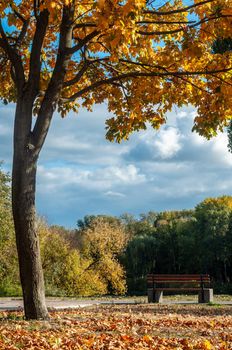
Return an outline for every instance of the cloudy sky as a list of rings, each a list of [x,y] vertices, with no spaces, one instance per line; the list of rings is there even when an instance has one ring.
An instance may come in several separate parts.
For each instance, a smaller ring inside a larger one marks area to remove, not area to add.
[[[157,211],[192,208],[207,196],[232,195],[232,155],[227,150],[227,139],[226,134],[220,134],[217,138],[207,141],[191,131],[195,112],[191,107],[173,110],[168,116],[168,123],[158,133],[151,129],[134,134],[129,141],[118,144],[110,143],[105,140],[105,127],[104,122],[108,115],[106,105],[97,105],[92,113],[83,110],[76,116],[73,112],[63,120],[56,114],[39,162],[37,185],[37,206],[39,214],[45,216],[50,224],[58,224],[74,228],[77,220],[88,214],[100,214],[119,215],[126,212],[136,215],[150,211]],[[10,171],[12,162],[12,130],[14,111],[14,105],[6,106],[0,105],[0,160],[4,161],[4,169]]]

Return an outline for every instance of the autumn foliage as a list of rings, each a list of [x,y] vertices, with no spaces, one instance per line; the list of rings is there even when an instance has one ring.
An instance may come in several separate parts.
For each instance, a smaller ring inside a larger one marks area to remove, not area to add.
[[[14,1],[0,1],[0,19],[7,21],[4,32],[2,20],[0,28],[0,66],[5,68],[0,70],[0,96],[6,102],[17,101],[17,87],[20,78],[23,85],[27,82],[34,85],[33,113],[38,119],[35,131],[39,128],[48,99],[54,102],[53,108],[57,107],[63,117],[71,110],[78,111],[81,105],[90,110],[93,104],[107,100],[109,111],[115,114],[107,123],[107,136],[111,141],[114,137],[119,141],[129,135],[132,131],[145,128],[148,121],[156,128],[165,122],[165,113],[175,105],[180,106],[189,103],[197,107],[198,113],[194,122],[194,129],[209,138],[225,126],[231,118],[232,95],[231,78],[232,62],[230,45],[221,52],[214,52],[213,47],[216,40],[230,40],[232,33],[232,9],[230,0],[195,0],[187,7],[183,1],[167,2],[161,6],[155,1],[134,0],[122,1],[116,0],[78,1],[70,0]]]
[[[119,306],[99,306],[76,310],[68,310],[64,312],[51,312],[51,322],[27,322],[20,319],[21,313],[0,313],[0,346],[2,350],[29,349],[33,350],[37,349],[46,350],[50,349],[69,350],[98,350],[103,349],[116,350],[143,350],[147,349],[158,350],[232,350],[232,307],[192,306],[194,305],[176,306],[121,305]]]

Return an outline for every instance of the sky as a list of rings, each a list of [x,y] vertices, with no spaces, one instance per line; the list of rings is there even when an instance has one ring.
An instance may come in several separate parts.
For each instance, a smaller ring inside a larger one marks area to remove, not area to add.
[[[63,119],[57,114],[55,115],[45,144],[40,156],[38,167],[36,204],[38,213],[46,218],[49,224],[57,224],[72,228],[76,227],[77,220],[91,214],[120,215],[124,213],[130,213],[139,218],[139,214],[151,211],[156,211],[190,209],[207,197],[214,197],[224,195],[232,195],[232,155],[227,149],[227,134],[220,134],[215,138],[208,141],[196,134],[191,132],[195,111],[191,106],[180,109],[176,108],[167,115],[168,122],[158,132],[150,128],[132,135],[129,140],[119,144],[110,142],[105,140],[105,120],[109,115],[106,105],[102,104],[94,107],[92,113],[82,109],[79,114],[71,113]],[[0,103],[0,160],[4,160],[3,169],[11,172],[12,158],[12,137],[14,110],[14,105],[5,106]]]

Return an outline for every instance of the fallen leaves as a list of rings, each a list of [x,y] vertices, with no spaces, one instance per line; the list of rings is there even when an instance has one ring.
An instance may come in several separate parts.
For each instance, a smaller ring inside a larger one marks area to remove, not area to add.
[[[154,350],[166,350],[170,349],[181,350],[232,350],[232,307],[214,307],[195,305],[142,305],[125,305],[97,306],[81,309],[51,312],[51,321],[26,321],[22,319],[22,313],[18,312],[0,313],[0,350],[16,350],[20,349],[37,350],[46,350],[50,349],[59,350],[141,350],[149,349]]]

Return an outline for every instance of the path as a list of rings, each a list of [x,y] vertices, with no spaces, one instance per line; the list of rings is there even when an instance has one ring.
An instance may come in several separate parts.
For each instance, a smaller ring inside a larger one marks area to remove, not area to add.
[[[74,308],[85,307],[93,305],[109,304],[134,304],[141,303],[143,302],[132,298],[125,299],[127,298],[119,299],[115,298],[105,299],[77,299],[55,298],[47,298],[46,301],[48,308],[52,308],[59,310],[59,309]],[[21,298],[0,298],[0,311],[9,310],[19,310],[23,308],[23,302]],[[163,304],[196,304],[196,302],[194,301],[179,300],[177,301],[164,300]],[[221,302],[216,301],[216,303],[223,305],[232,305],[232,296],[230,301],[219,301]]]

